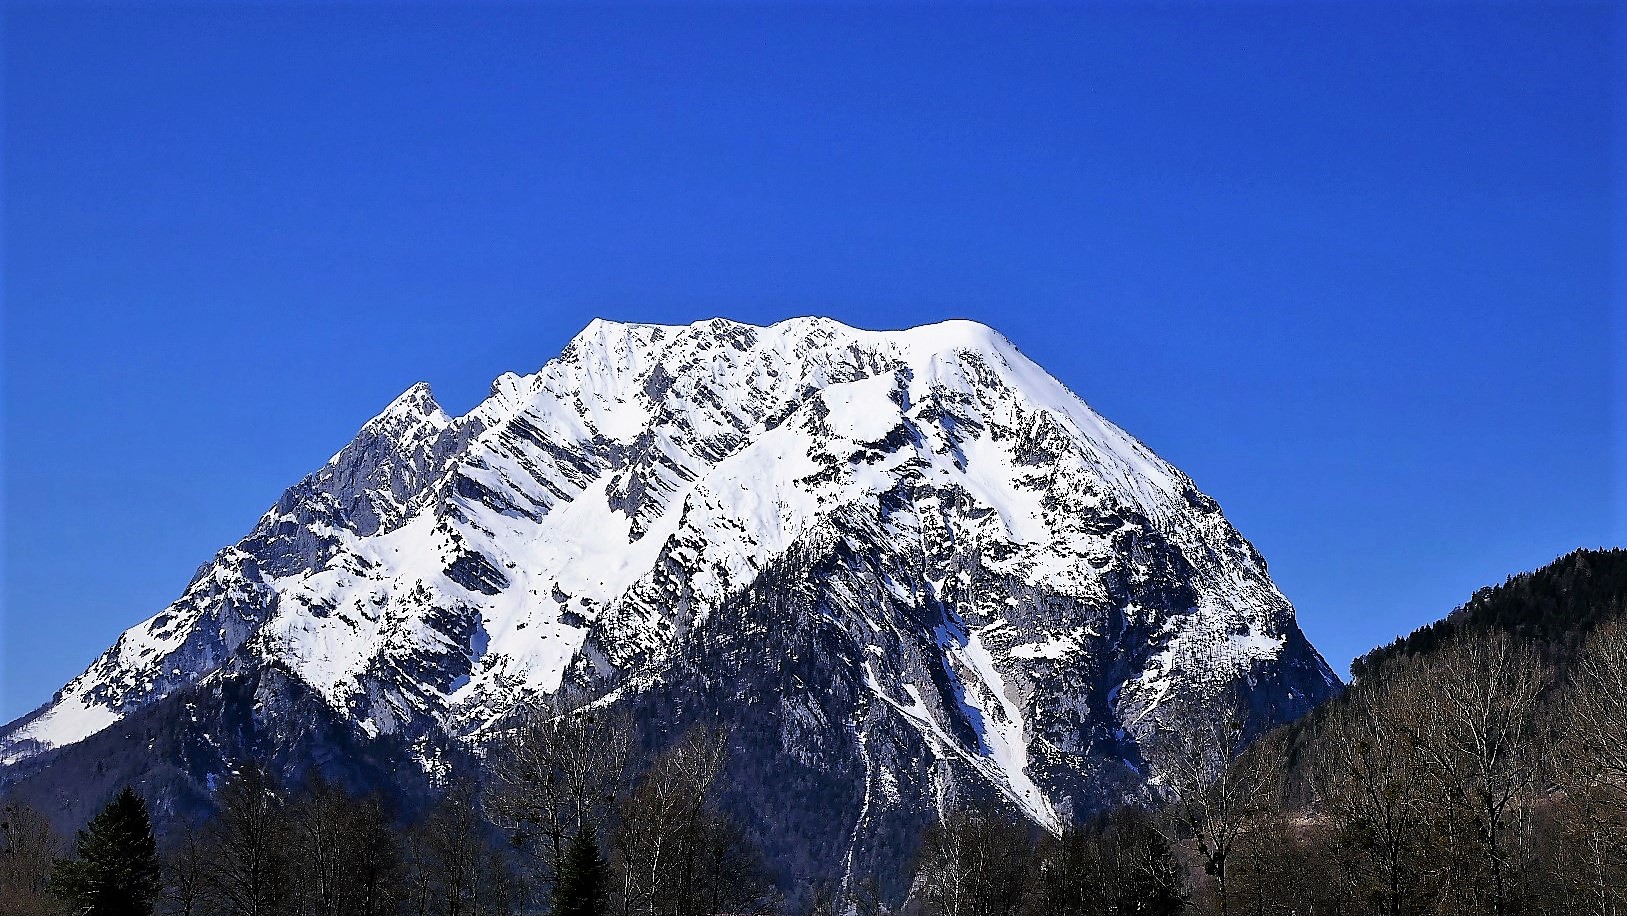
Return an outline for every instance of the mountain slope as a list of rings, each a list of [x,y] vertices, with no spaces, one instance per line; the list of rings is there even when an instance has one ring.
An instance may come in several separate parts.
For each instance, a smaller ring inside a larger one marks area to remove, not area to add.
[[[1338,680],[1304,638],[1256,552],[1187,477],[1101,417],[992,330],[963,320],[896,332],[866,332],[812,317],[760,328],[719,319],[680,328],[595,321],[536,374],[500,376],[487,399],[463,417],[448,417],[421,383],[403,393],[322,468],[290,488],[244,540],[215,556],[174,604],[132,629],[47,705],[0,731],[1,780],[23,782],[71,757],[76,744],[186,692],[275,668],[366,740],[386,740],[433,774],[451,747],[477,747],[511,714],[563,689],[631,706],[668,734],[692,720],[735,724],[737,802],[746,810],[781,790],[762,768],[791,762],[836,801],[809,829],[842,860],[895,853],[888,844],[953,797],[994,793],[1050,827],[1158,780],[1168,735],[1241,695],[1257,730],[1297,717],[1338,689]],[[785,861],[797,854],[765,820],[756,829]],[[281,714],[274,702],[253,712],[268,721]]]

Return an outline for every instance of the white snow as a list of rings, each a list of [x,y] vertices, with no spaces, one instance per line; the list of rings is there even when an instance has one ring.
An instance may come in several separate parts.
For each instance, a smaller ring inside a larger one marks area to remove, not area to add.
[[[1018,801],[1038,823],[1054,832],[1061,830],[1061,823],[1046,796],[1028,774],[1029,741],[1022,709],[1011,695],[993,657],[982,641],[983,631],[973,631],[958,654],[977,676],[981,690],[967,689],[967,701],[984,713],[982,737],[992,758]],[[985,705],[990,697],[998,706]]]
[[[1283,647],[1286,641],[1282,638],[1253,633],[1242,635],[1232,635],[1228,640],[1235,651],[1252,658],[1268,657],[1276,655]]]
[[[1042,643],[1028,643],[1013,646],[1008,653],[1013,657],[1023,659],[1034,659],[1043,658],[1053,660],[1061,658],[1078,650],[1079,646],[1073,639],[1067,636],[1052,636]]]
[[[47,748],[68,745],[93,735],[116,722],[120,717],[118,713],[104,706],[88,704],[82,695],[72,695],[49,707],[44,713],[15,732],[5,736],[5,745],[9,746],[22,741],[37,741]],[[20,756],[31,753],[32,749],[19,748]],[[11,763],[12,759],[0,758],[0,763]]]
[[[827,423],[836,434],[858,443],[875,442],[896,428],[901,419],[896,404],[890,400],[894,387],[894,378],[884,374],[855,382],[831,385],[822,392],[821,396],[830,411]]]

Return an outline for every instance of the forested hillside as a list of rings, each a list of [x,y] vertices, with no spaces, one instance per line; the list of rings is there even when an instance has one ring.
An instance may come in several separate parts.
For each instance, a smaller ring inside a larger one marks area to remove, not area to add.
[[[1358,660],[1347,692],[1306,718],[1265,737],[1233,764],[1234,783],[1258,786],[1258,796],[1237,799],[1238,848],[1226,866],[1230,909],[1255,913],[1500,914],[1589,913],[1609,916],[1627,906],[1627,550],[1580,550],[1482,591],[1447,617]]]
[[[1627,611],[1627,550],[1608,550],[1577,550],[1538,570],[1513,575],[1502,584],[1481,589],[1469,601],[1444,618],[1368,653],[1352,663],[1352,676],[1358,680],[1399,656],[1429,655],[1460,634],[1497,629],[1536,644],[1551,655],[1561,656],[1601,623],[1621,618]]]

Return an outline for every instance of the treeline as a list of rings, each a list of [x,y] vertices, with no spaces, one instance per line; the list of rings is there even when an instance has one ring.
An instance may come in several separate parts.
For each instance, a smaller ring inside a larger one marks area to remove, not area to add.
[[[1351,663],[1352,677],[1361,681],[1391,658],[1426,655],[1464,633],[1480,630],[1500,630],[1533,645],[1553,659],[1567,655],[1596,625],[1627,616],[1627,549],[1576,550],[1539,569],[1510,576],[1504,583],[1480,589],[1470,600],[1441,619],[1362,656]]]
[[[726,745],[720,732],[700,730],[675,743],[633,780],[627,768],[632,730],[623,723],[539,713],[509,736],[483,790],[460,782],[423,815],[405,821],[378,795],[355,795],[319,778],[285,787],[254,764],[239,768],[214,793],[215,814],[202,823],[182,826],[155,840],[145,803],[128,788],[69,843],[55,833],[44,814],[14,801],[0,807],[0,916],[147,916],[491,916],[543,912],[588,916],[710,916],[776,911],[779,901],[754,845],[716,805],[715,783]]]
[[[580,916],[715,916],[795,911],[816,916],[877,916],[890,912],[943,916],[1175,916],[1518,916],[1627,914],[1627,624],[1613,620],[1598,626],[1562,664],[1501,629],[1462,633],[1425,655],[1395,655],[1307,721],[1243,746],[1241,718],[1223,717],[1185,732],[1160,781],[1162,804],[1125,807],[1052,837],[1008,808],[978,805],[952,813],[920,835],[908,900],[883,900],[874,880],[796,890],[790,903],[780,897],[751,837],[717,805],[717,780],[728,744],[719,731],[692,732],[635,775],[630,724],[588,715],[532,717],[498,743],[483,790],[461,784],[422,816],[402,822],[378,796],[358,796],[316,779],[289,790],[250,765],[231,775],[215,794],[216,815],[154,842],[140,798],[127,792],[66,845],[41,814],[12,803],[0,815],[0,914],[160,913],[178,916],[487,916],[547,912]],[[110,888],[128,905],[102,906]]]
[[[399,823],[378,796],[356,796],[319,780],[286,790],[257,768],[248,765],[227,779],[214,798],[219,812],[203,824],[178,826],[156,841],[144,803],[128,788],[68,844],[54,834],[43,815],[17,803],[7,805],[0,817],[0,859],[9,865],[0,876],[0,915],[169,913],[185,916],[380,916],[400,914],[473,916],[517,912],[523,895],[516,864],[462,791],[455,792],[421,818]]]
[[[883,900],[878,877],[778,892],[752,837],[720,808],[718,779],[729,746],[723,733],[701,729],[652,755],[638,744],[632,722],[600,714],[539,711],[493,741],[481,785],[454,784],[437,805],[406,819],[377,796],[358,796],[316,779],[285,787],[254,766],[243,766],[218,787],[213,817],[154,839],[141,798],[123,792],[69,844],[35,811],[14,802],[0,808],[0,916],[70,913],[199,916],[486,916],[551,912],[566,916],[718,916],[792,911],[810,916],[1175,916],[1622,916],[1627,913],[1627,622],[1621,614],[1627,552],[1567,556],[1561,574],[1531,574],[1479,595],[1451,623],[1371,656],[1347,692],[1303,720],[1246,744],[1242,715],[1222,715],[1173,735],[1147,804],[1124,807],[1052,837],[999,804],[951,811],[919,836],[907,900]],[[1570,612],[1579,623],[1574,633],[1556,622]]]

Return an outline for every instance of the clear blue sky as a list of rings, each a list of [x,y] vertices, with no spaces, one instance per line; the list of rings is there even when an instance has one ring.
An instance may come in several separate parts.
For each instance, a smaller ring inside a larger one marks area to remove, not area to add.
[[[1313,640],[1341,670],[1352,656],[1445,612],[1477,588],[1575,547],[1626,542],[1614,421],[1612,215],[1620,213],[1621,20],[1606,5],[1249,5],[1064,8],[622,8],[14,5],[4,16],[5,599],[1,721],[40,703],[130,625],[162,608],[216,549],[242,536],[285,487],[322,462],[400,390],[423,378],[455,412],[473,406],[499,372],[539,367],[592,317],[684,323],[717,314],[762,323],[809,312],[882,329],[966,316],[994,325],[1104,413],[1191,474],[1263,552]]]

